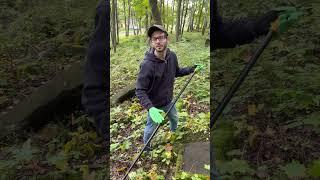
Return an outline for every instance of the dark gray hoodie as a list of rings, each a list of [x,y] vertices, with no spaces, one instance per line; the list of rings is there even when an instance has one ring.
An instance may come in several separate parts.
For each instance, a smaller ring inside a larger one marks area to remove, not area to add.
[[[154,49],[150,49],[145,55],[144,59],[140,65],[140,72],[139,72],[136,84],[136,95],[140,101],[141,104],[144,108],[149,109],[152,107],[160,107],[164,106],[168,104],[172,101],[175,77],[180,77],[189,74],[193,72],[196,66],[184,68],[179,68],[177,57],[175,53],[171,51],[167,47],[167,51],[165,61],[158,58],[154,55]]]

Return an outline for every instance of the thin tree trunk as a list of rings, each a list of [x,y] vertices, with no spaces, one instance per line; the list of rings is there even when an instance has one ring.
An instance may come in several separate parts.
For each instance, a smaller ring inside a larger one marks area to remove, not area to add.
[[[159,8],[160,16],[162,16],[162,1],[164,0],[159,0]],[[163,19],[162,18],[162,20],[163,20]]]
[[[181,16],[180,21],[180,28],[182,28],[183,18],[184,16],[185,4],[186,1],[184,0],[182,0],[182,10],[180,16]],[[180,32],[182,32],[182,29],[180,29]]]
[[[129,31],[130,25],[131,11],[131,0],[128,0],[128,16],[127,23],[128,21],[127,26],[126,36],[129,36],[130,32]]]
[[[154,23],[157,24],[162,25],[162,22],[160,12],[157,5],[157,0],[149,0],[149,4],[151,8],[151,11]]]
[[[148,25],[149,21],[148,18],[149,20],[148,15],[148,11],[147,7],[145,7],[146,11],[146,15],[145,28],[145,34],[147,32],[149,24]]]
[[[207,27],[208,19],[208,3],[209,2],[205,1],[205,10],[204,21],[202,29],[202,36],[203,36]]]
[[[188,8],[189,0],[187,0],[186,7],[183,20],[182,29],[181,34],[183,35],[185,24],[186,19],[188,11]]]
[[[191,25],[192,27],[192,18],[194,17],[192,17],[194,9],[194,2],[191,3],[191,8],[189,16],[189,20],[188,25],[187,32],[191,32],[192,30]]]
[[[137,35],[136,25],[135,14],[135,13],[132,9],[131,16],[131,22],[133,29],[134,35]]]
[[[177,13],[176,28],[176,42],[178,42],[180,38],[180,20],[181,16],[180,18],[181,12],[181,0],[178,0]]]
[[[126,0],[123,0],[123,4],[124,14],[124,18],[125,28],[126,36],[128,36],[127,33],[127,20],[126,11],[126,7],[125,3],[126,5]]]
[[[115,5],[116,15],[116,24],[117,38],[117,46],[119,43],[119,23],[118,10],[118,6],[117,1],[115,1]]]
[[[194,29],[194,23],[195,13],[198,5],[197,4],[196,2],[194,8],[193,6],[193,11],[191,17],[190,31],[192,32]]]
[[[116,29],[115,22],[116,24],[115,13],[115,0],[112,0],[112,4],[111,15],[111,24],[112,28],[111,26],[112,30],[111,29],[112,36],[111,34],[113,48],[114,50],[114,54],[116,51]]]
[[[175,0],[173,0],[172,12],[172,16],[174,16],[174,10]],[[172,34],[174,22],[174,20],[172,20],[171,29],[171,34]]]
[[[167,16],[169,13],[169,0],[167,0]],[[170,21],[166,20],[167,24],[167,28],[169,31],[169,22]]]
[[[162,0],[162,11],[161,15],[163,23],[164,27],[165,25],[165,18],[166,20],[165,11],[165,0]]]
[[[203,12],[203,8],[205,1],[206,0],[203,0],[201,5],[200,6],[199,12],[199,16],[197,24],[197,28],[195,29],[199,30],[200,29],[200,25]]]

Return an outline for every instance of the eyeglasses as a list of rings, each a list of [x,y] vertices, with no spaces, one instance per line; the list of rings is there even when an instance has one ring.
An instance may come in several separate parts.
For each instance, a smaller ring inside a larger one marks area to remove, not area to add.
[[[164,36],[161,36],[157,37],[153,37],[151,38],[152,42],[156,42],[158,39],[161,43],[162,42],[167,38]]]

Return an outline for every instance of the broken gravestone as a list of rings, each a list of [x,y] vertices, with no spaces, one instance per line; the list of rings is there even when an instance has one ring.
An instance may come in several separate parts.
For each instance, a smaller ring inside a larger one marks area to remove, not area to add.
[[[84,62],[80,61],[73,64],[68,68],[58,74],[51,80],[47,83],[37,89],[30,95],[18,104],[10,111],[5,114],[0,114],[0,137],[5,136],[13,132],[32,128],[33,129],[39,127],[46,124],[52,117],[55,114],[63,112],[72,111],[76,107],[81,105],[81,95],[83,75],[83,70]]]

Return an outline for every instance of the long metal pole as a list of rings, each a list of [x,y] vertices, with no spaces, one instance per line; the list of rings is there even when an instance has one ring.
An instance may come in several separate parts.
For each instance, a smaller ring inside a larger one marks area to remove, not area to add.
[[[156,129],[155,129],[145,145],[143,147],[139,154],[135,159],[128,170],[127,171],[125,175],[122,179],[123,180],[125,180],[128,175],[137,161],[138,160],[145,149],[146,147],[150,142],[153,138],[157,132],[159,128],[161,125],[162,124],[158,124]],[[190,82],[194,75],[195,75],[196,71],[194,71],[191,76],[187,82],[181,90],[174,101],[171,105],[169,109],[166,113],[164,118],[166,118],[168,114],[177,101],[180,97],[182,93],[183,93],[187,86]]]

